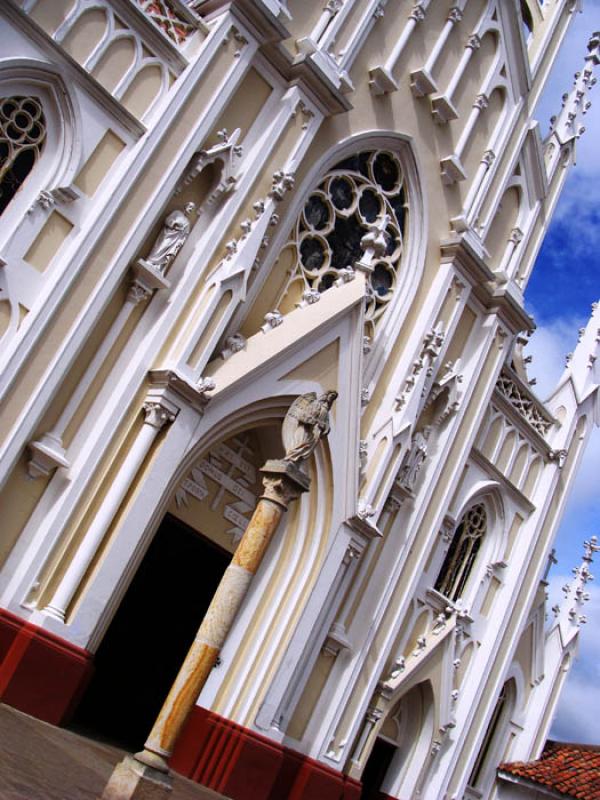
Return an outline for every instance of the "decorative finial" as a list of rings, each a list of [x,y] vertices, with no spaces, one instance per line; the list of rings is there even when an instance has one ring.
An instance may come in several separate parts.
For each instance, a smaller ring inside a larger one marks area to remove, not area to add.
[[[593,75],[594,67],[600,63],[600,32],[594,32],[588,41],[587,52],[583,69],[575,73],[573,86],[571,91],[562,95],[562,108],[558,115],[551,119],[551,134],[554,133],[562,146],[580,137],[586,129],[581,123],[581,119],[589,110],[591,103],[587,99],[587,92],[596,84],[596,79]]]

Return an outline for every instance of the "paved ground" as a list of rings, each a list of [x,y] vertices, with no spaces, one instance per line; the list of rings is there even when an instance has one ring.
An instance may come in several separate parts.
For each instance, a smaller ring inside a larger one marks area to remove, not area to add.
[[[97,800],[115,765],[123,757],[123,751],[47,724],[4,705],[0,705],[0,800]],[[227,800],[223,796],[176,775],[171,800]]]

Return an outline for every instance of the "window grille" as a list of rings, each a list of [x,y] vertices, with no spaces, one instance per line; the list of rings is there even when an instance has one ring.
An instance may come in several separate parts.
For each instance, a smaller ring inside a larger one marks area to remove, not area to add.
[[[482,539],[486,531],[487,523],[487,517],[484,505],[479,502],[466,512],[456,530],[453,537],[441,570],[435,585],[435,589],[455,602],[462,595],[480,548]]]
[[[13,96],[0,98],[0,214],[3,212],[26,179],[40,155],[46,138],[46,122],[40,102],[34,97]]]

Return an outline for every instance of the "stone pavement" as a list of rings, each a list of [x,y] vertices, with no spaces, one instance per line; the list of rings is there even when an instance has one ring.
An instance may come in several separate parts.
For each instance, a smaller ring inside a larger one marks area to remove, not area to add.
[[[122,759],[124,752],[117,748],[99,743],[66,730],[47,724],[0,703],[0,800],[98,800],[115,764]],[[227,800],[224,796],[176,775],[171,800]]]

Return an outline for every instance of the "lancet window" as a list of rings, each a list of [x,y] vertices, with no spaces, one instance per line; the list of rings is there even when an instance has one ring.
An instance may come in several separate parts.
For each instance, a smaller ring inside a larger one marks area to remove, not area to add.
[[[33,168],[40,155],[46,139],[46,122],[41,104],[36,98],[22,96],[0,97],[0,215],[4,211]]]
[[[493,774],[499,759],[499,748],[506,730],[506,724],[511,715],[515,700],[516,690],[514,679],[511,679],[504,684],[499,695],[491,717],[481,746],[468,782],[469,787],[478,790],[487,789],[490,778],[490,767]]]
[[[435,585],[435,589],[453,601],[458,600],[462,595],[472,570],[484,536],[487,528],[487,517],[485,507],[481,502],[470,508],[464,515],[454,534],[440,572]]]
[[[338,280],[348,275],[348,268],[356,269],[357,262],[361,262],[368,273],[366,307],[367,334],[371,335],[394,294],[401,265],[408,211],[404,176],[399,160],[394,153],[382,150],[371,150],[361,152],[338,163],[327,174],[308,198],[295,224],[290,241],[283,248],[292,254],[289,280],[279,301],[282,305],[307,294],[314,297],[328,290]]]

